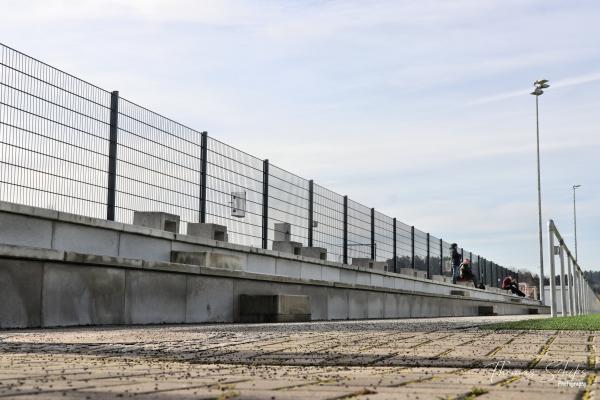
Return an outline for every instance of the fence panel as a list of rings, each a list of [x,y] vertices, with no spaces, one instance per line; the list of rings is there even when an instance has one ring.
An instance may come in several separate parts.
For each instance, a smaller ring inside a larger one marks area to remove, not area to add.
[[[199,222],[201,146],[201,133],[184,126],[122,98],[119,103],[117,166],[115,214],[116,220],[132,224],[134,211],[158,211],[179,215],[181,219],[180,233],[187,233],[186,224],[190,222]]]
[[[291,240],[300,243],[304,246],[308,246],[308,222],[309,200],[309,181],[277,167],[271,164],[269,167],[269,209],[268,213],[269,219],[268,240],[271,245],[274,239],[275,231],[275,224],[282,223],[287,223],[291,224]]]
[[[427,246],[427,234],[415,228],[414,233],[414,238],[415,242],[414,244],[415,254],[415,258],[414,263],[415,269],[423,271],[428,271],[427,256],[428,247]]]
[[[313,212],[316,225],[313,229],[313,243],[315,247],[322,247],[327,249],[327,259],[331,261],[342,262],[343,258],[343,236],[344,228],[343,224],[344,208],[344,197],[314,183],[313,190],[313,199],[314,205]]]
[[[429,252],[430,250],[430,275],[443,275],[441,265],[440,242],[439,238],[430,235]]]
[[[443,268],[443,275],[450,277],[452,276],[452,262],[451,253],[449,248],[451,244],[443,240],[442,244],[442,248]]]
[[[376,260],[387,262],[389,270],[391,271],[393,267],[393,219],[379,212],[375,211],[375,238]]]
[[[98,218],[106,218],[108,155],[111,93],[12,49],[0,44],[0,200],[63,211]]]
[[[229,241],[234,243],[256,247],[262,247],[262,222],[263,160],[257,158],[213,138],[209,137],[207,141],[207,187],[206,192],[207,222],[219,224],[227,226]],[[243,212],[236,212],[233,196],[237,198],[245,197],[245,202],[242,200]]]
[[[399,221],[397,221],[396,231],[397,259],[397,265],[398,269],[403,268],[412,268],[412,241],[411,226],[410,226]]]
[[[352,258],[371,258],[371,209],[356,202],[349,199],[348,202],[348,256],[350,265]]]

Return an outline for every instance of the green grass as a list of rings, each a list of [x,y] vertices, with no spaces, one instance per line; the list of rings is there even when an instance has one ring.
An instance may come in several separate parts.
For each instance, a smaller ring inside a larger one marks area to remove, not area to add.
[[[553,318],[524,320],[486,325],[481,326],[482,329],[503,330],[573,330],[596,331],[600,331],[600,314],[595,315],[591,315]]]

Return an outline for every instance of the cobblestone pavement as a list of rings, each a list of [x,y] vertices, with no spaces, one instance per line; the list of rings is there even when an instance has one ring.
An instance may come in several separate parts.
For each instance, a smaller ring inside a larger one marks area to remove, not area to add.
[[[89,328],[13,331],[0,331],[0,398],[68,398],[101,399],[130,397],[176,399],[299,399],[474,399],[588,399],[598,398],[596,376],[596,334],[587,332],[525,331],[496,332],[478,329],[479,324],[523,317],[476,317],[470,318],[454,318],[284,324],[218,325]]]

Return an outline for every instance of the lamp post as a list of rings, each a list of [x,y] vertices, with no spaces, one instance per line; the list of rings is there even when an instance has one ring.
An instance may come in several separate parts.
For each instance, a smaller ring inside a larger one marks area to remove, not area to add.
[[[544,303],[544,282],[543,259],[543,248],[542,225],[541,196],[541,184],[540,161],[539,130],[539,96],[544,93],[543,89],[549,88],[548,80],[542,79],[534,82],[534,91],[529,94],[536,96],[536,128],[537,150],[537,180],[538,202],[538,224],[539,242],[540,264],[540,301]],[[555,277],[551,277],[552,280]]]
[[[582,186],[580,185],[574,185],[573,188],[573,208],[574,228],[574,235],[575,255],[575,260],[576,262],[578,258],[577,247],[577,233],[576,212],[576,189]]]

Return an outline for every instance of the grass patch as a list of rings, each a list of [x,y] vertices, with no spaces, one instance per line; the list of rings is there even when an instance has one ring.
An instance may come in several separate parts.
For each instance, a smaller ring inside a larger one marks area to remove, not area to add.
[[[510,322],[497,323],[481,326],[482,329],[503,330],[571,330],[594,331],[600,331],[600,314],[591,315],[536,319],[514,321]]]

